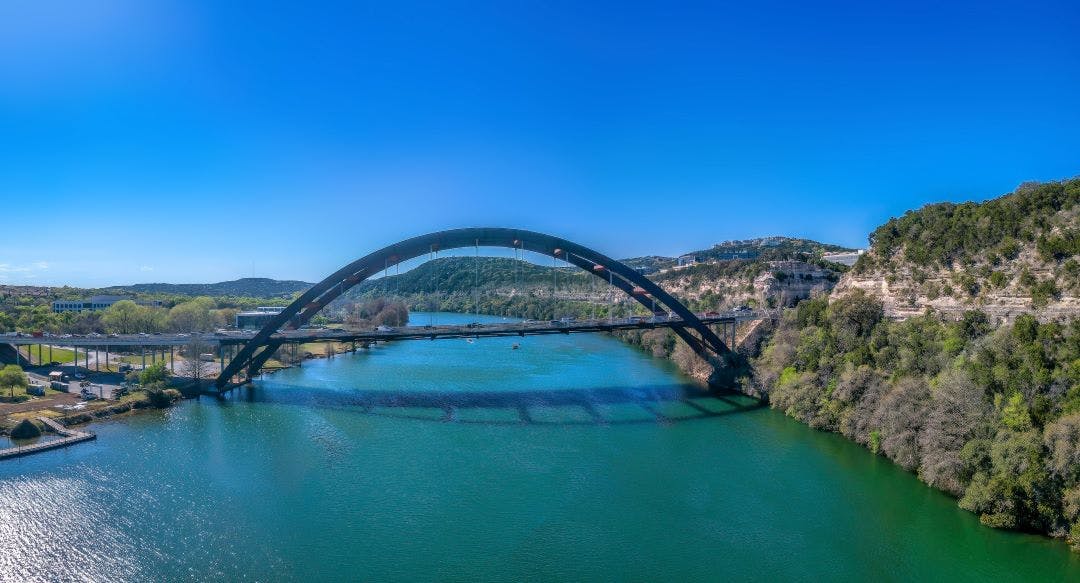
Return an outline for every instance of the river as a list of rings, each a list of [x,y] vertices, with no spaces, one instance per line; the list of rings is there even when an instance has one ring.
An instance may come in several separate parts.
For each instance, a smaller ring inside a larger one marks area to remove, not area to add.
[[[897,467],[836,435],[814,431],[744,397],[703,395],[671,366],[607,336],[570,336],[401,342],[281,371],[224,400],[203,397],[169,409],[94,423],[97,441],[0,463],[0,579],[5,580],[562,580],[848,580],[1049,581],[1080,580],[1080,559],[1059,540],[987,529],[945,495],[930,489]],[[414,314],[416,323],[491,320],[485,317]]]

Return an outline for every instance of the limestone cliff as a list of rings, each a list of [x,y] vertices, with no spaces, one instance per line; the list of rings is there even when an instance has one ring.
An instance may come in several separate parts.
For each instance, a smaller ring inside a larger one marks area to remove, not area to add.
[[[998,321],[1010,321],[1021,313],[1034,313],[1043,321],[1080,315],[1080,262],[1076,261],[1080,245],[1080,178],[1069,181],[1022,185],[1015,192],[984,203],[933,204],[890,221],[872,233],[870,250],[843,276],[833,295],[838,297],[859,288],[882,300],[888,317],[904,318],[930,310],[951,317],[968,310],[979,309]]]

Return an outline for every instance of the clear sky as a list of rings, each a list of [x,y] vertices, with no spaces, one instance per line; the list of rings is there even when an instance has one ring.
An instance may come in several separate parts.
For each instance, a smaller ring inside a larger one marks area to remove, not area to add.
[[[253,275],[313,281],[374,248],[423,232],[461,226],[518,226],[565,236],[619,257],[679,253],[727,239],[782,234],[862,247],[874,227],[906,210],[940,200],[980,200],[1006,193],[1023,181],[1060,179],[1080,174],[1080,3],[1063,2],[706,2],[702,3],[466,2],[451,4],[392,2],[230,2],[182,0],[6,0],[0,11],[0,282],[89,285],[153,281],[208,282]]]

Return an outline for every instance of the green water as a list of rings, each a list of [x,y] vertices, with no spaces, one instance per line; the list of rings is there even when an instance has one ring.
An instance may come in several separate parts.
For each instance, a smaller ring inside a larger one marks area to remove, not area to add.
[[[171,409],[93,424],[98,441],[0,463],[0,580],[619,580],[876,580],[893,581],[1080,580],[1080,560],[1059,541],[987,529],[949,498],[922,485],[914,477],[837,436],[816,432],[741,397],[716,398],[698,394],[672,367],[602,335],[402,342],[276,374],[225,401],[203,398]]]

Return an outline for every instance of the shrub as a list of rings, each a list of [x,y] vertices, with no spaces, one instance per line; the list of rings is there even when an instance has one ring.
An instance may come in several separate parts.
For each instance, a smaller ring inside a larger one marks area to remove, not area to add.
[[[139,384],[146,386],[167,381],[170,375],[169,371],[165,366],[164,362],[158,362],[142,370],[139,375]]]
[[[22,439],[39,437],[41,435],[41,431],[36,424],[28,419],[23,419],[10,432],[11,437],[17,439]]]

